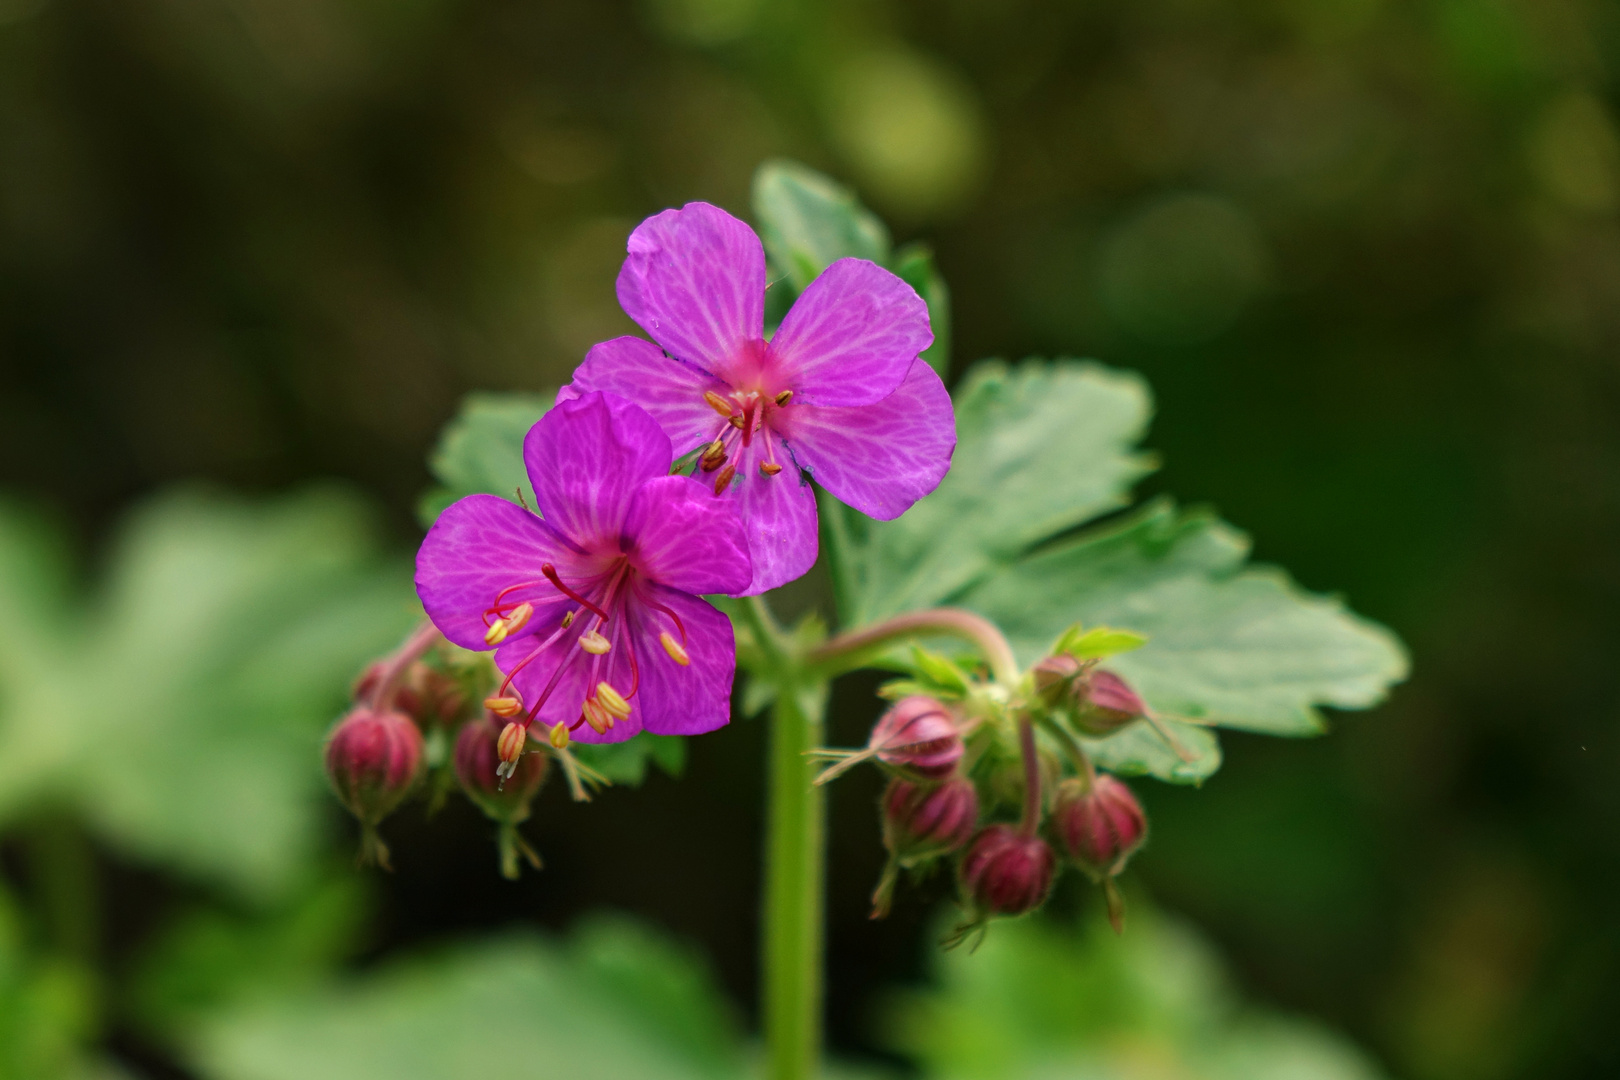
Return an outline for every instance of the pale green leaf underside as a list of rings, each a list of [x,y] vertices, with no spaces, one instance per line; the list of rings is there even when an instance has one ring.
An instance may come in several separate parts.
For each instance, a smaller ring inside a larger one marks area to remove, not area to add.
[[[974,588],[963,602],[999,622],[1025,663],[1038,658],[1067,626],[1077,621],[1131,629],[1150,637],[1144,648],[1109,659],[1108,664],[1130,680],[1157,711],[1225,726],[1281,735],[1312,735],[1324,729],[1315,705],[1363,709],[1381,700],[1388,685],[1405,676],[1408,662],[1398,641],[1386,630],[1351,613],[1340,600],[1306,593],[1275,567],[1244,567],[1247,538],[1206,512],[1179,512],[1162,500],[1143,508],[1123,523],[1037,553]]]
[[[1126,503],[1131,484],[1154,467],[1151,458],[1132,449],[1146,428],[1152,408],[1148,392],[1140,378],[1089,363],[1062,360],[1054,362],[1030,361],[1013,368],[996,361],[977,364],[955,395],[958,441],[950,472],[936,490],[895,521],[870,523],[861,569],[862,622],[945,602],[1046,539]]]

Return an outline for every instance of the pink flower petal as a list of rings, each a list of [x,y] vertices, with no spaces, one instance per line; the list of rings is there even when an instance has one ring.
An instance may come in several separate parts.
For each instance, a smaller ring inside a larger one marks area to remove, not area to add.
[[[628,335],[593,346],[573,375],[573,381],[558,392],[558,402],[574,400],[594,390],[613,393],[633,401],[652,414],[672,441],[676,458],[713,439],[725,423],[702,398],[705,390],[726,394],[730,388],[701,369],[666,356],[655,344]]]
[[[868,261],[846,257],[832,264],[804,290],[784,319],[769,346],[777,374],[800,403],[835,407],[865,405],[886,397],[902,383],[916,357],[933,342],[926,303],[902,279]]]
[[[667,210],[644,221],[632,232],[627,245],[628,255],[617,281],[617,294],[624,311],[672,356],[722,375],[750,345],[763,339],[763,298],[765,286],[765,258],[760,240],[746,224],[710,204],[695,201],[678,210]]]
[[[424,539],[417,556],[416,590],[428,615],[447,639],[467,649],[486,649],[483,613],[507,587],[533,581],[538,584],[507,594],[513,606],[525,600],[534,604],[537,613],[523,633],[526,638],[545,621],[552,607],[556,619],[561,619],[563,597],[541,575],[541,565],[552,562],[568,578],[581,558],[549,524],[511,502],[492,495],[480,494],[460,499],[441,514]]]
[[[797,459],[830,494],[863,513],[881,520],[894,519],[937,486],[948,470],[956,439],[952,402],[940,378],[928,364],[917,359],[902,385],[886,398],[871,404],[843,409],[793,403],[774,418]]]
[[[692,594],[738,593],[753,579],[747,538],[734,501],[716,496],[708,485],[684,476],[666,476],[644,484],[632,501],[624,529],[633,566],[649,580]]]
[[[647,603],[635,605],[632,616],[635,625],[640,685],[636,697],[631,699],[632,719],[644,729],[660,735],[694,735],[724,727],[730,717],[730,700],[735,664],[735,644],[730,620],[706,602],[673,589],[650,585],[645,591]],[[677,614],[685,631],[684,647],[691,663],[684,667],[675,662],[659,643],[659,633],[668,630],[680,641],[665,613],[650,606],[656,602]]]
[[[776,435],[768,430],[756,434],[751,445],[734,456],[737,477],[729,487],[730,496],[736,499],[747,535],[754,575],[749,587],[737,595],[755,595],[803,576],[815,562],[818,548],[816,503],[813,491]],[[759,464],[773,460],[784,468],[771,477],[762,473]],[[699,473],[698,478],[713,481],[714,474]]]
[[[673,457],[670,440],[651,416],[628,400],[594,391],[573,401],[559,403],[537,421],[524,440],[524,457],[539,512],[555,529],[578,546],[593,550],[618,539],[633,495],[648,480],[668,474]]]

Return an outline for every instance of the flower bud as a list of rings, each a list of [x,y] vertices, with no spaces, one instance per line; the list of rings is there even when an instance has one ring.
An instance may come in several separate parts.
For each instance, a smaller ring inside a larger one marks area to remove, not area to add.
[[[1148,709],[1142,698],[1119,676],[1106,670],[1096,670],[1076,686],[1075,723],[1086,734],[1104,736],[1148,714]]]
[[[1125,783],[1106,773],[1099,773],[1092,785],[1081,779],[1070,779],[1060,786],[1051,817],[1052,828],[1067,856],[1095,880],[1107,879],[1121,872],[1129,858],[1145,841],[1147,824],[1145,814],[1131,790]]]
[[[1049,893],[1054,877],[1056,857],[1051,847],[1038,836],[1026,836],[1012,825],[992,825],[979,833],[963,858],[960,869],[962,889],[975,909],[982,914],[1019,915],[1039,907]]]
[[[965,845],[972,836],[977,824],[978,806],[977,792],[972,782],[957,775],[937,785],[925,786],[898,778],[891,780],[882,798],[884,845],[904,866],[955,851]]]
[[[1083,670],[1082,664],[1074,657],[1065,653],[1059,653],[1044,658],[1035,664],[1032,670],[1032,678],[1036,694],[1049,705],[1054,705],[1069,689],[1074,680]]]
[[[530,804],[544,782],[549,764],[548,755],[542,752],[522,753],[513,760],[511,773],[503,779],[499,772],[503,763],[499,748],[503,732],[490,717],[470,721],[462,727],[456,742],[453,759],[456,776],[468,798],[493,820],[513,825],[527,819]]]
[[[902,699],[888,709],[873,727],[868,746],[876,758],[904,776],[931,781],[950,775],[963,755],[964,746],[957,722],[943,704],[929,697],[914,695]]]
[[[425,732],[437,725],[447,725],[461,715],[467,703],[465,693],[457,678],[419,659],[408,666],[394,689],[392,707],[412,718]],[[386,659],[374,662],[366,668],[353,689],[356,702],[370,701],[384,672],[390,665]]]
[[[408,795],[419,775],[423,758],[423,738],[417,726],[400,712],[356,708],[339,721],[329,737],[325,755],[327,773],[334,791],[365,828],[361,859],[388,866],[387,849],[375,835],[375,826]]]
[[[976,827],[978,811],[978,794],[972,782],[961,776],[954,776],[939,784],[925,785],[897,778],[891,780],[881,800],[884,843],[890,854],[873,896],[873,919],[887,917],[900,871],[959,849],[971,838]]]

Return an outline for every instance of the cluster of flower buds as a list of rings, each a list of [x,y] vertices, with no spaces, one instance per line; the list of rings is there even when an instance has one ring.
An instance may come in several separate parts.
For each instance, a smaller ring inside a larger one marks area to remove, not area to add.
[[[880,803],[883,841],[889,857],[873,898],[873,918],[888,914],[900,874],[951,861],[967,917],[954,940],[983,928],[991,918],[1021,915],[1039,908],[1051,893],[1061,866],[1073,866],[1103,888],[1111,920],[1121,929],[1123,905],[1114,880],[1146,839],[1146,815],[1126,782],[1094,768],[1083,739],[1102,738],[1152,714],[1143,700],[1118,673],[1098,667],[1103,656],[1141,644],[1139,636],[1105,629],[1078,635],[1075,652],[1060,648],[1034,666],[1021,690],[1000,696],[975,693],[970,678],[941,657],[918,654],[924,682],[902,681],[894,691],[907,694],[881,715],[861,751],[820,751],[835,762],[819,777],[824,782],[862,761],[872,761],[891,776]],[[938,685],[939,696],[907,692]]]
[[[395,652],[369,665],[354,687],[354,706],[334,727],[327,741],[325,760],[328,776],[340,799],[362,824],[361,861],[389,867],[388,851],[377,833],[377,825],[420,787],[428,788],[430,814],[455,787],[497,825],[501,872],[515,879],[522,860],[539,869],[540,859],[518,832],[547,776],[551,755],[566,756],[565,746],[531,745],[526,725],[507,721],[498,698],[486,700],[495,688],[496,673],[486,656],[455,649],[427,624]]]

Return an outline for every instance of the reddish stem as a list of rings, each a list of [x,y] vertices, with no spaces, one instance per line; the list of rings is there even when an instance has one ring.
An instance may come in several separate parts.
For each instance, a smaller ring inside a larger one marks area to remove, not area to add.
[[[386,711],[392,706],[400,681],[406,670],[430,648],[444,639],[431,621],[424,621],[412,633],[391,658],[379,677],[371,695],[371,706],[374,711]]]

